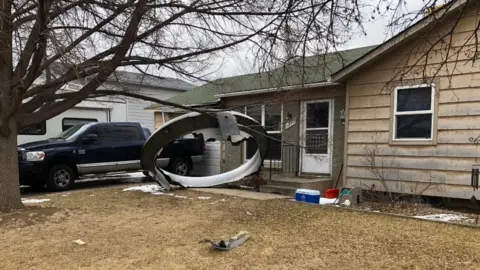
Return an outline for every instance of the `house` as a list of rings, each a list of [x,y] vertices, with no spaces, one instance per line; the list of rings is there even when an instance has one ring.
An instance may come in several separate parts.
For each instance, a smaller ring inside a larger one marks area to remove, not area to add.
[[[475,142],[480,142],[480,66],[472,60],[476,55],[480,5],[477,1],[456,0],[445,5],[379,46],[362,48],[295,60],[283,67],[269,72],[225,78],[205,85],[171,99],[183,104],[242,110],[263,124],[275,142],[266,161],[264,171],[268,173],[272,166],[279,166],[283,174],[274,177],[262,190],[291,194],[296,187],[310,187],[324,190],[331,187],[340,178],[339,185],[379,191],[469,199],[473,195],[480,198],[480,191],[473,191],[470,185],[472,166],[478,163],[479,149]],[[250,146],[224,147],[221,157],[224,172],[248,159]]]
[[[127,121],[138,122],[153,131],[154,125],[154,116],[143,109],[153,103],[151,102],[119,96],[90,99],[83,101],[72,108],[44,122],[23,129],[17,139],[19,144],[46,139],[57,136],[61,132],[78,123],[93,122],[110,122]],[[122,71],[117,71],[98,89],[117,90],[125,90],[164,100],[191,89],[193,85],[182,80],[171,78],[164,78],[145,75],[138,73]],[[89,79],[79,80],[68,83],[63,87],[62,91],[78,91]]]
[[[169,99],[169,101],[193,107],[224,108],[245,112],[267,127],[267,132],[273,139],[264,165],[268,166],[272,163],[277,167],[282,167],[283,176],[315,175],[314,179],[305,179],[306,184],[300,182],[299,186],[323,189],[332,186],[332,178],[337,178],[341,171],[343,157],[344,135],[342,113],[345,108],[345,86],[326,81],[330,75],[375,47],[366,47],[346,51],[301,59],[296,59],[284,67],[269,72],[248,74],[216,80]],[[250,158],[257,147],[251,143],[246,143],[242,146],[233,146],[228,143],[216,143],[214,155],[210,166],[217,165],[217,173],[234,169]],[[185,111],[160,105],[153,105],[145,109],[154,111],[157,124],[170,117]],[[286,188],[276,184],[263,188],[263,190],[285,193],[292,192],[293,188]],[[315,114],[322,114],[323,121],[316,123],[305,122]],[[306,148],[296,146],[300,144]],[[283,145],[278,141],[284,141]],[[324,176],[318,179],[318,175]]]

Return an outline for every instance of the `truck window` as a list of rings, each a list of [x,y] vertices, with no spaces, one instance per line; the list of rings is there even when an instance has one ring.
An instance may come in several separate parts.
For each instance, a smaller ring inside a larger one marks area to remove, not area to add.
[[[46,133],[46,121],[45,121],[32,125],[28,126],[22,129],[19,133],[21,135],[45,135]]]
[[[150,130],[147,128],[143,127],[142,129],[144,133],[145,137],[145,138],[149,138],[151,134]]]
[[[117,140],[118,141],[137,141],[142,140],[142,136],[140,131],[137,127],[133,126],[124,126],[116,125],[114,128],[116,134]]]
[[[62,121],[62,131],[65,131],[70,128],[78,124],[84,124],[94,122],[98,122],[98,120],[97,119],[89,118],[63,118]]]
[[[89,131],[84,133],[84,135],[89,134],[95,134],[99,137],[98,138],[97,144],[107,144],[112,142],[113,140],[113,136],[111,128],[107,125],[97,125],[87,130]]]

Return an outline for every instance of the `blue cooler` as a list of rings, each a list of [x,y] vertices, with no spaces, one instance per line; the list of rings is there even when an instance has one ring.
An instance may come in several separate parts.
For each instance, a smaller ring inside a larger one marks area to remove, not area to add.
[[[320,191],[316,190],[304,189],[297,189],[295,195],[295,200],[301,202],[305,202],[310,203],[319,204],[320,198]]]

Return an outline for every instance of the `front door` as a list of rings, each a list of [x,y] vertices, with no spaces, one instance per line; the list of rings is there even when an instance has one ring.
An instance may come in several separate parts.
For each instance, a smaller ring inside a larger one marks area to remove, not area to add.
[[[318,100],[316,101],[307,101],[302,103],[301,110],[302,121],[301,122],[301,133],[300,142],[302,146],[301,151],[302,155],[301,164],[301,173],[327,174],[331,174],[331,159],[332,145],[331,141],[332,135],[332,122],[333,102],[330,100]]]

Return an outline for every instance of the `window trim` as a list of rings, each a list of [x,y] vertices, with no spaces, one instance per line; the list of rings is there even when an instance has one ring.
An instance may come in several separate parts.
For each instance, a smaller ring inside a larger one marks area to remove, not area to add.
[[[244,114],[248,115],[247,112],[247,107],[250,106],[261,106],[261,123],[260,123],[263,127],[265,124],[265,104],[251,104],[249,105],[245,105],[243,109]],[[283,103],[284,102],[280,103],[280,115],[281,119],[280,124],[280,128],[279,130],[267,131],[266,130],[267,134],[281,134],[283,139]],[[279,160],[271,160],[271,161],[267,159],[264,160],[264,167],[269,167],[270,163],[277,165],[275,166],[281,165],[282,159],[282,155]],[[244,159],[243,157],[244,162],[248,162],[247,156],[246,141],[243,145],[243,153]]]
[[[392,106],[391,115],[392,119],[389,139],[389,143],[395,145],[437,145],[437,117],[438,107],[437,88],[435,84],[436,83],[424,84],[416,84],[408,86],[398,86],[394,88],[394,93],[392,96]],[[396,131],[397,133],[396,124],[396,119],[398,115],[420,115],[423,114],[432,114],[431,130],[431,134],[430,138],[396,138]],[[397,112],[397,99],[399,90],[403,90],[415,88],[423,88],[425,87],[431,87],[431,103],[430,110],[409,111],[403,112]]]

